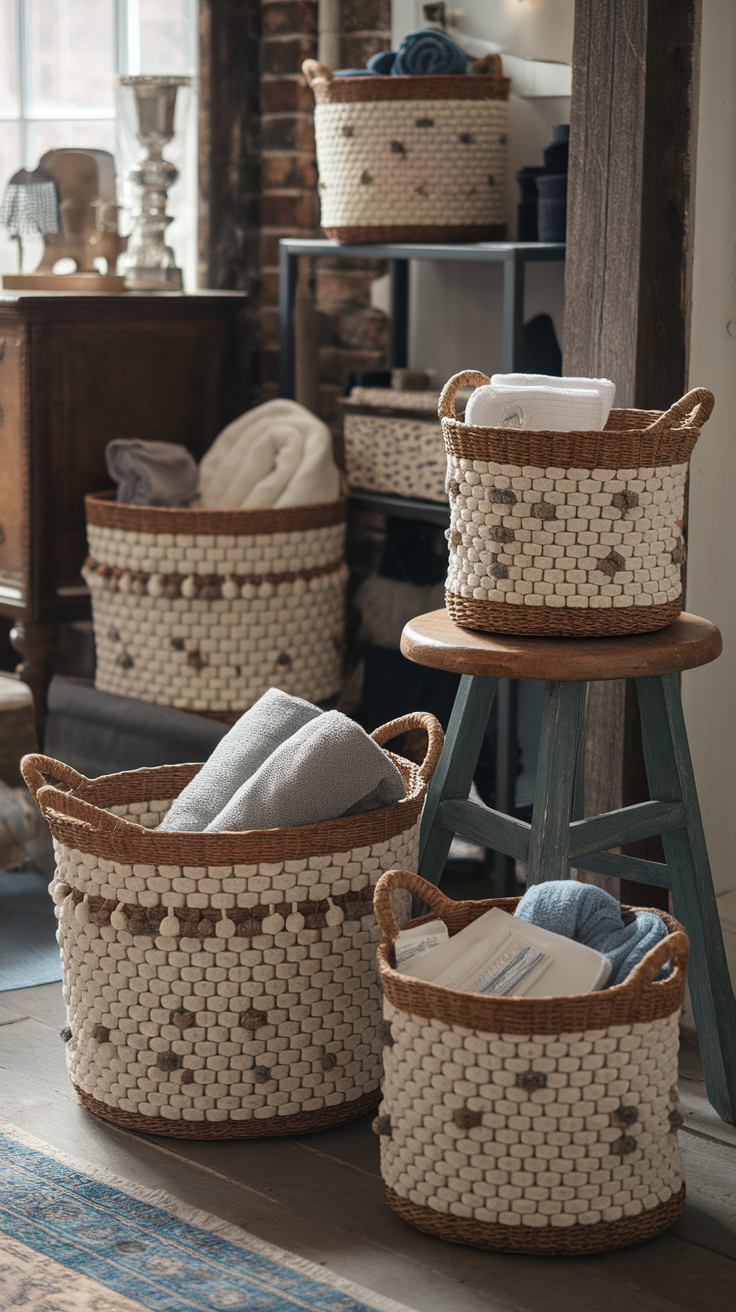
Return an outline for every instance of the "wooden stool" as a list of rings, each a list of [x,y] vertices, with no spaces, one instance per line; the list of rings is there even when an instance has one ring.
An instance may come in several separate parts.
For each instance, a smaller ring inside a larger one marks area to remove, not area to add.
[[[736,1004],[728,972],[680,698],[678,672],[712,662],[722,650],[721,635],[711,622],[686,614],[665,629],[638,636],[607,639],[551,639],[482,634],[458,628],[443,609],[412,620],[403,630],[401,652],[416,663],[462,674],[442,754],[429,786],[421,827],[419,874],[438,885],[453,836],[458,834],[526,862],[528,884],[570,877],[570,866],[668,888],[672,893],[674,912],[690,935],[690,994],[700,1041],[708,1096],[722,1119],[736,1124]],[[573,820],[573,783],[584,718],[587,681],[636,678],[647,779],[652,800],[593,817]],[[467,800],[498,678],[546,680],[532,825]],[[615,853],[608,849],[655,835],[662,835],[666,865]]]

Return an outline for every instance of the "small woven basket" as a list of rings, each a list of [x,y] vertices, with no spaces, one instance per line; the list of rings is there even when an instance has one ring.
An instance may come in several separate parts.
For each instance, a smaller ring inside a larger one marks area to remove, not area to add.
[[[623,983],[591,994],[534,999],[495,998],[445,989],[397,972],[393,945],[398,931],[391,899],[400,888],[419,896],[446,923],[451,936],[494,906],[513,914],[519,898],[453,902],[416,875],[395,869],[382,877],[375,891],[375,911],[383,936],[377,959],[384,992],[384,1096],[374,1128],[381,1137],[381,1166],[389,1206],[417,1228],[451,1241],[499,1250],[550,1255],[592,1253],[639,1243],[661,1232],[675,1221],[684,1207],[685,1185],[676,1132],[682,1119],[677,1107],[678,1022],[684,993],[688,938],[675,919],[659,911],[670,935],[651,950]],[[671,965],[666,979],[656,979],[666,961]]]
[[[686,555],[683,533],[688,462],[702,426],[713,410],[714,395],[703,387],[693,390],[665,412],[613,408],[602,432],[546,432],[467,425],[455,417],[454,398],[460,387],[490,382],[483,373],[468,370],[451,378],[441,394],[439,409],[447,455],[447,485],[451,511],[449,571],[446,586],[446,605],[451,618],[460,626],[481,631],[525,635],[568,636],[609,636],[648,632],[670,624],[682,610],[682,569]]]
[[[349,488],[445,502],[446,459],[441,427],[437,418],[437,394],[404,392],[380,388],[354,388],[350,397],[342,399],[345,465]]]
[[[315,130],[322,226],[327,236],[343,243],[394,241],[432,242],[439,241],[466,242],[504,240],[506,233],[506,194],[509,78],[502,76],[501,56],[497,57],[497,73],[478,75],[422,75],[334,78],[330,69],[315,60],[306,60],[301,67],[315,98]]]
[[[50,889],[57,907],[65,997],[71,1033],[67,1046],[68,1072],[85,1108],[109,1121],[141,1132],[184,1138],[259,1137],[322,1130],[358,1116],[378,1104],[381,1054],[378,1032],[382,1001],[374,957],[378,938],[372,904],[373,888],[383,869],[400,859],[413,866],[417,859],[419,818],[428,782],[442,747],[442,730],[432,715],[413,714],[378,728],[372,736],[380,745],[409,730],[426,731],[426,759],[418,766],[388,752],[405,780],[406,796],[392,806],[346,818],[282,830],[213,833],[153,832],[172,801],[201,767],[186,765],[145,769],[88,780],[65,765],[39,754],[24,757],[23,774],[51,828],[58,865]]]
[[[345,594],[348,570],[343,559],[347,500],[280,509],[218,510],[130,506],[116,503],[111,492],[85,496],[89,556],[81,572],[91,591],[96,653],[96,688],[201,713],[232,722],[272,685],[313,702],[324,701],[340,690],[343,659]]]

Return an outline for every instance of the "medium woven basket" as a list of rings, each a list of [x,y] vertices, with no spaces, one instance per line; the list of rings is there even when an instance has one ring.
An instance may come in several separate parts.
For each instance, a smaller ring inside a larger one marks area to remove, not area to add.
[[[180,509],[118,505],[110,492],[85,496],[89,556],[81,572],[91,591],[96,653],[96,688],[231,721],[248,708],[272,685],[316,703],[333,696],[340,689],[343,659],[345,592],[348,572],[343,558],[347,500],[279,509],[247,510]]]
[[[346,477],[350,488],[443,502],[446,498],[445,485],[446,461],[441,427],[437,418],[437,394],[404,392],[380,388],[354,388],[350,397],[342,400],[345,464]]]
[[[484,75],[419,75],[334,78],[330,69],[314,60],[304,61],[302,71],[315,96],[315,130],[322,226],[327,236],[343,243],[365,243],[386,241],[465,242],[504,240],[506,233],[506,194],[509,78],[503,76],[500,55],[496,73]]]
[[[424,729],[429,742],[420,767],[388,752],[405,780],[406,796],[391,807],[302,827],[238,833],[152,832],[176,796],[201,767],[186,765],[145,769],[89,780],[57,761],[37,754],[24,757],[23,774],[52,830],[58,866],[50,888],[57,908],[65,996],[71,1032],[66,1051],[70,1077],[85,1107],[110,1122],[142,1132],[184,1138],[241,1138],[322,1130],[357,1117],[379,1100],[381,998],[375,959],[378,932],[372,908],[373,887],[383,870],[398,859],[416,864],[419,820],[427,784],[442,747],[443,733],[433,716],[415,713],[385,725],[371,736],[381,744],[408,730]]]
[[[460,626],[481,631],[526,635],[597,636],[644,633],[669,625],[682,610],[682,568],[687,557],[683,533],[688,462],[702,426],[712,412],[715,398],[706,388],[694,389],[665,412],[613,408],[602,432],[548,432],[466,425],[455,417],[454,398],[460,387],[490,382],[483,373],[468,370],[451,378],[441,394],[439,409],[447,454],[447,485],[451,511],[449,571],[446,586],[446,605],[451,618]]]
[[[678,1022],[683,998],[689,939],[675,919],[659,911],[670,935],[651,950],[623,983],[591,994],[533,999],[488,997],[441,988],[397,972],[393,946],[398,930],[391,899],[400,888],[417,895],[446,923],[451,936],[494,906],[513,913],[519,898],[453,902],[416,875],[395,869],[382,877],[375,891],[375,908],[383,939],[377,955],[384,992],[384,1096],[374,1127],[381,1137],[381,1166],[389,1206],[417,1228],[451,1241],[500,1250],[548,1255],[594,1253],[642,1242],[669,1227],[684,1209],[685,1187],[676,1131],[682,1119],[677,1107]],[[656,979],[666,961],[671,969],[665,980]]]

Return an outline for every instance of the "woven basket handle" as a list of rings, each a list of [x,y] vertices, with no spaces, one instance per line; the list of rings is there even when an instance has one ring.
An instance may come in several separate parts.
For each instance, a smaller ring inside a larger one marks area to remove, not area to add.
[[[644,430],[649,435],[662,433],[671,428],[685,425],[700,428],[709,418],[716,403],[712,392],[704,388],[697,388],[690,391]]]
[[[328,83],[333,80],[333,75],[332,71],[329,67],[317,60],[313,59],[308,59],[302,62],[302,72],[310,88],[313,88],[315,84]]]
[[[60,783],[68,785],[70,789],[75,789],[88,782],[87,778],[66,764],[38,753],[24,755],[20,763],[20,767],[23,777],[33,797],[37,800],[39,791],[49,785],[48,775]]]
[[[438,406],[438,412],[439,418],[457,419],[454,403],[456,395],[459,389],[465,386],[472,385],[476,387],[485,385],[490,382],[489,377],[479,371],[469,370],[454,375],[445,385],[441,393]]]
[[[431,884],[416,874],[400,869],[394,869],[383,874],[379,880],[374,891],[374,911],[382,936],[383,945],[388,949],[392,946],[399,932],[393,909],[392,898],[394,891],[398,889],[406,889],[423,901],[442,919],[455,905],[452,900],[445,897],[435,885]]]
[[[685,932],[678,930],[659,942],[630,973],[625,980],[626,986],[643,991],[656,987],[655,982],[663,966],[669,961],[672,973],[666,978],[671,979],[677,972],[686,970],[689,948],[689,939]]]
[[[432,775],[440,756],[444,743],[444,734],[441,726],[433,714],[421,712],[414,712],[398,718],[383,725],[373,731],[370,736],[380,746],[402,733],[415,728],[422,728],[426,731],[428,738],[427,752],[419,768],[420,778],[427,783]]]
[[[69,793],[65,793],[50,785],[45,785],[36,793],[36,799],[43,815],[47,818],[47,812],[54,812],[62,815],[86,828],[101,831],[114,831],[131,828],[140,829],[133,825],[123,817],[114,816],[108,812]]]

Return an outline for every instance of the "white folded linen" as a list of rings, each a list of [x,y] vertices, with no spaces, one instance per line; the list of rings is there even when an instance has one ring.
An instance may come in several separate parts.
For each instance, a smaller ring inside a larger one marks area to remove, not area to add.
[[[319,707],[272,687],[241,717],[220,742],[197,774],[174,801],[158,828],[164,830],[201,832],[215,819],[241,786],[253,776],[274,751],[307,723],[324,714]]]
[[[336,500],[340,494],[340,476],[333,457],[332,436],[327,426],[307,409],[293,401],[277,399],[266,402],[236,419],[221,432],[202,459],[199,468],[199,491],[203,508],[246,509],[293,506]]]
[[[600,431],[604,426],[608,413],[601,395],[597,389],[541,386],[512,388],[485,385],[475,389],[467,404],[464,419],[465,424],[488,427],[521,429],[540,431]]]
[[[402,776],[387,754],[355,723],[339,712],[329,711],[310,721],[277,748],[207,826],[207,832],[271,829],[309,824],[390,805],[405,795]]]
[[[531,375],[516,373],[495,374],[490,378],[491,386],[506,388],[549,387],[561,389],[579,389],[596,391],[600,394],[603,404],[603,427],[606,423],[615,398],[615,384],[608,379],[600,378],[563,377],[543,375]]]

